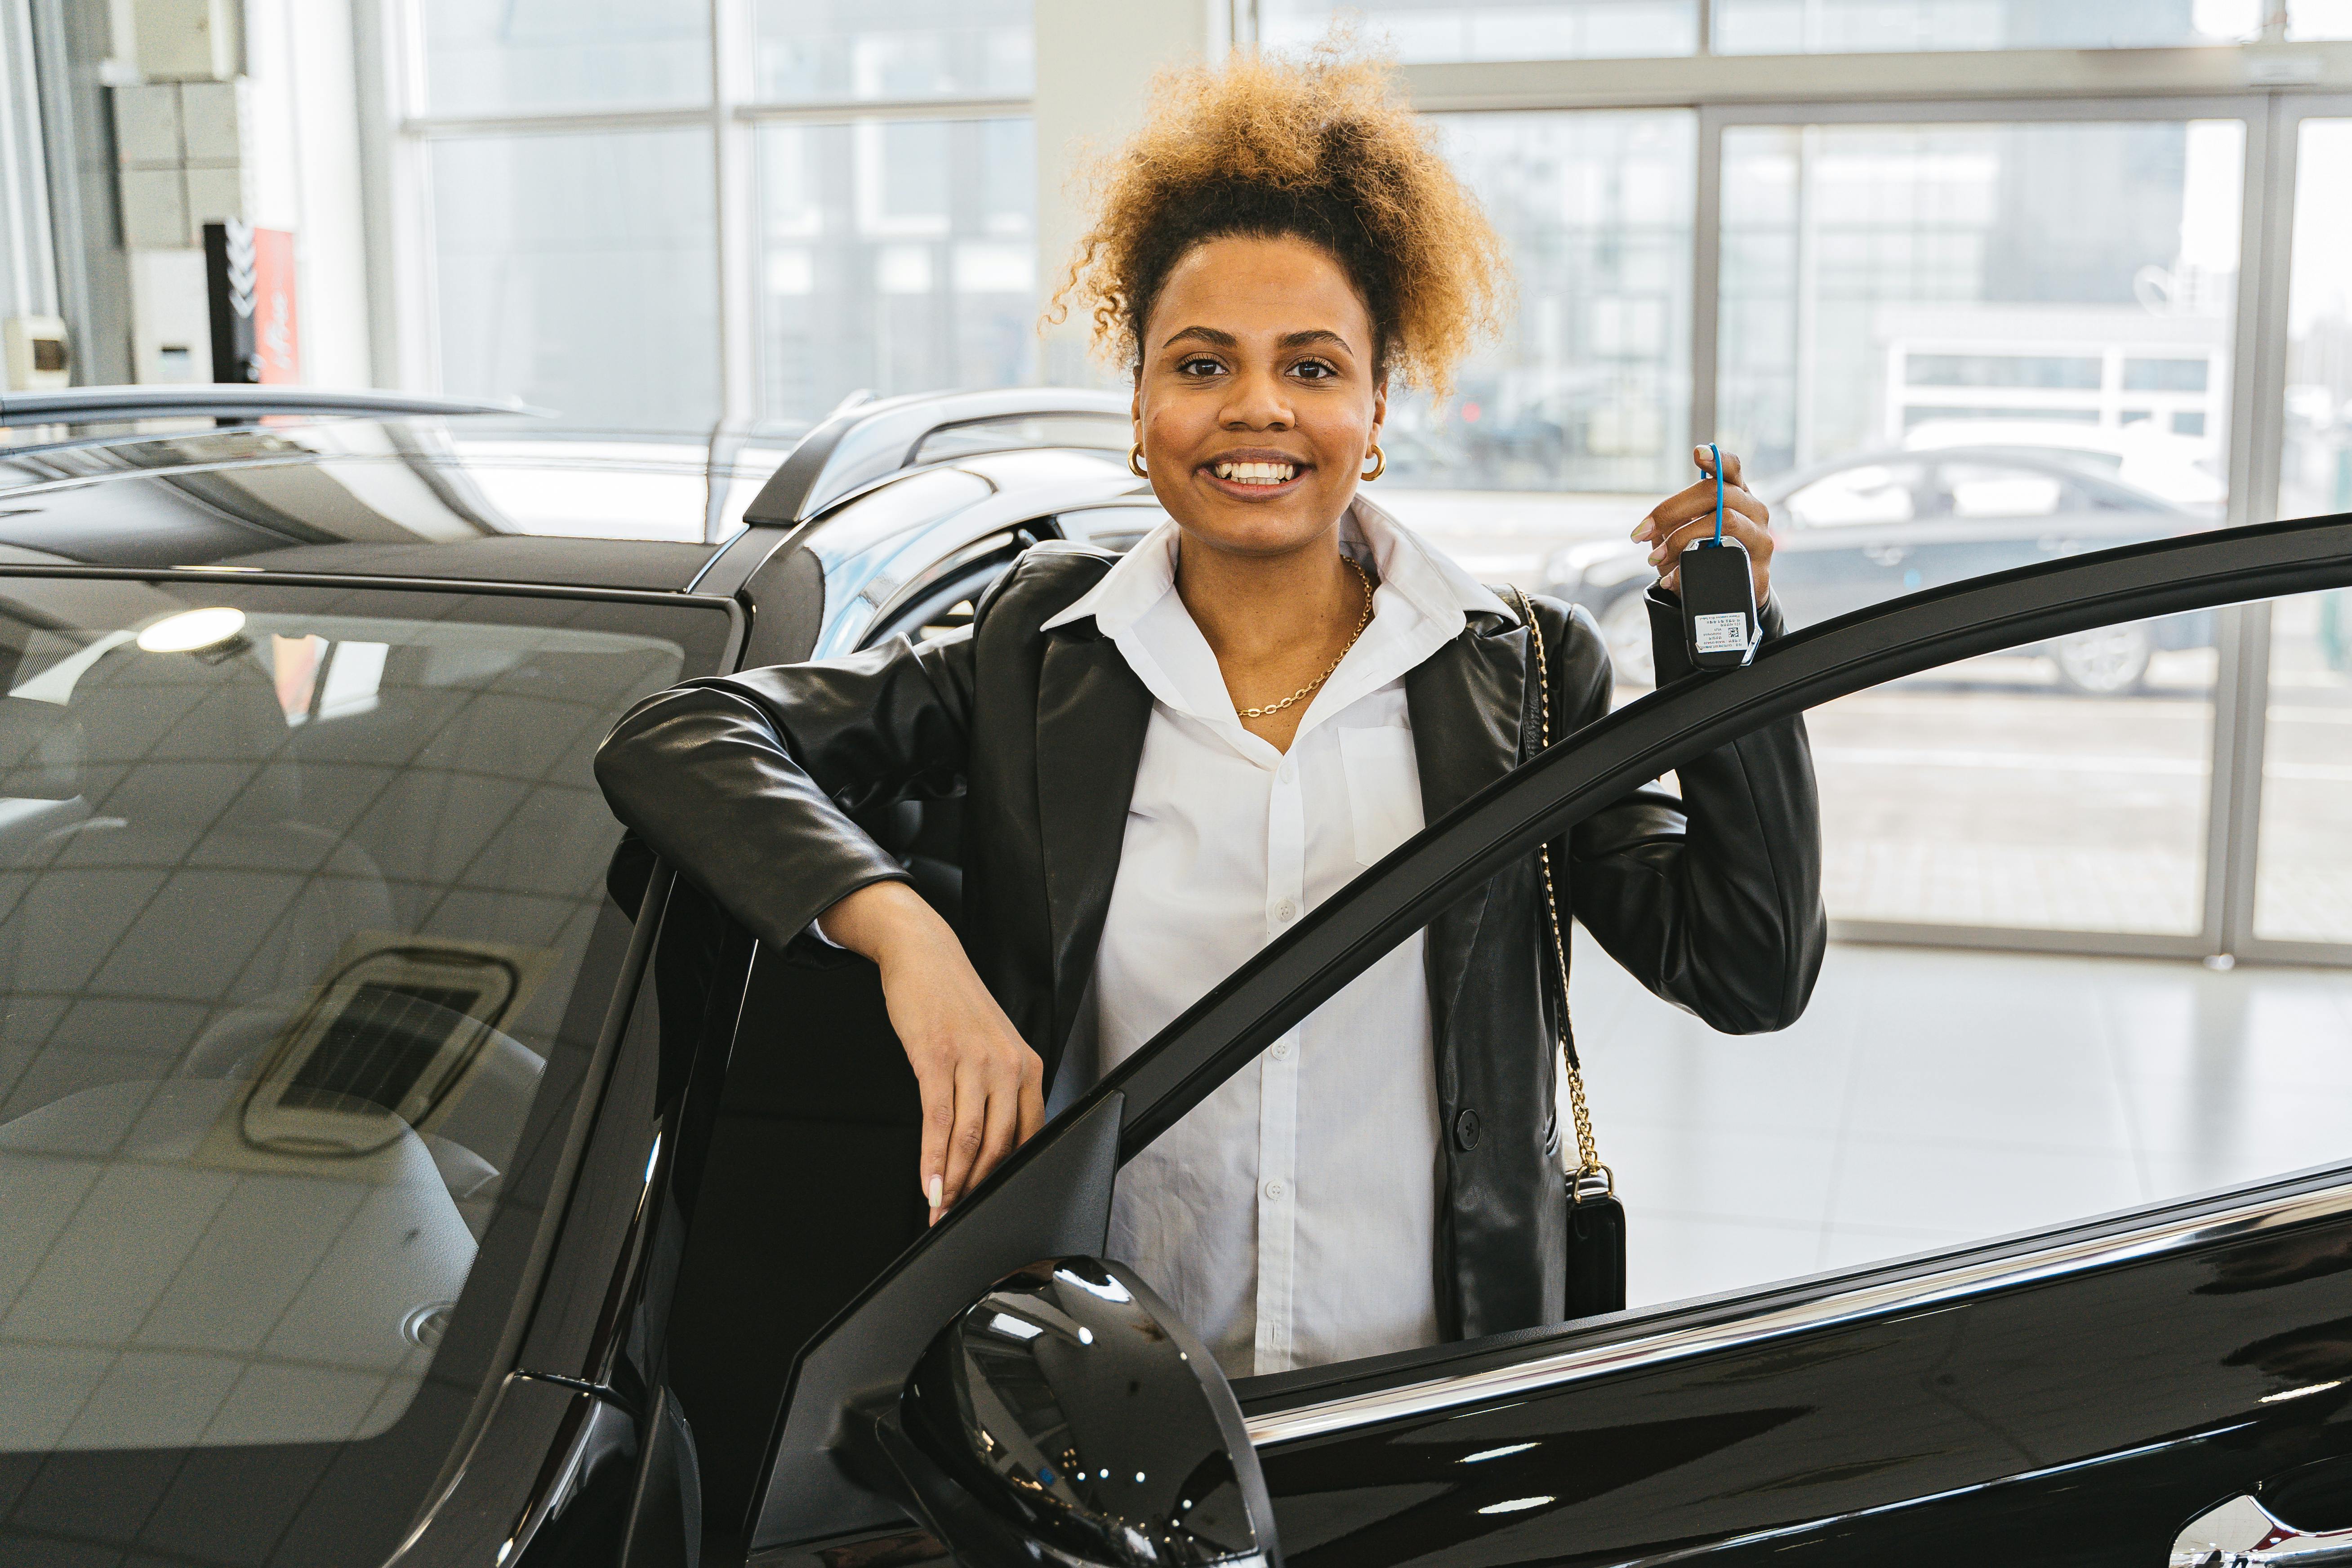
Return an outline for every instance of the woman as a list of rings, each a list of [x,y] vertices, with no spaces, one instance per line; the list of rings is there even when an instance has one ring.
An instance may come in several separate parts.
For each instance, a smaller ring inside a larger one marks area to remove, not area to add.
[[[873,960],[924,1100],[920,1183],[935,1219],[1042,1122],[1045,1093],[1116,1065],[1212,985],[1386,851],[1532,752],[1529,632],[1516,610],[1357,494],[1385,466],[1379,442],[1391,376],[1440,388],[1499,292],[1499,243],[1378,67],[1326,57],[1300,65],[1251,58],[1166,80],[1147,125],[1104,175],[1101,211],[1063,290],[1133,371],[1134,454],[1171,519],[1122,560],[1063,545],[1033,549],[978,605],[969,631],[841,659],[696,681],[648,700],[616,727],[597,764],[615,812],[769,942],[815,933]],[[1565,1214],[1538,880],[1531,857],[1433,921],[1220,1089],[1121,1173],[1110,1249],[1151,1279],[1240,1375],[1557,1321],[1563,1307]],[[1685,799],[1642,789],[1580,826],[1555,853],[1562,903],[1652,989],[1727,1031],[1780,1028],[1803,1008],[1823,947],[1813,788],[1801,723],[1787,720],[1681,769]],[[962,788],[966,842],[961,931],[950,930],[845,812]],[[1559,733],[1606,712],[1612,680],[1591,622],[1538,600]],[[1713,516],[1714,482],[1703,478],[1639,525],[1664,574],[1652,600],[1662,680],[1687,670],[1673,591],[1675,553]],[[1748,548],[1769,634],[1768,514],[1725,458],[1727,529]]]

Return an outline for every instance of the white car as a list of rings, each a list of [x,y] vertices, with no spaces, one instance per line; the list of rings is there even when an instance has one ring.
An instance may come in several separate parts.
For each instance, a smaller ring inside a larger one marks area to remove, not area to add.
[[[2113,427],[2052,420],[1941,419],[1924,422],[1906,432],[1902,445],[1908,450],[1924,450],[1953,447],[2025,448],[2064,453],[2084,459],[2119,480],[2187,510],[2218,515],[2227,500],[2227,483],[2212,466],[2204,443],[2164,431],[2147,420]]]

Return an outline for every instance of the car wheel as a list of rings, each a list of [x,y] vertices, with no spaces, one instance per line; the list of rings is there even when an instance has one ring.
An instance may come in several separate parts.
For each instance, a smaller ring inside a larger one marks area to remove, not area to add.
[[[1650,623],[1643,591],[1637,589],[1622,594],[1603,609],[1598,620],[1612,664],[1614,679],[1620,686],[1654,687],[1656,679]]]
[[[2070,690],[2089,695],[2116,695],[2137,689],[2150,664],[2153,644],[2146,625],[2137,623],[2104,627],[2058,640],[2051,647],[2062,684]]]

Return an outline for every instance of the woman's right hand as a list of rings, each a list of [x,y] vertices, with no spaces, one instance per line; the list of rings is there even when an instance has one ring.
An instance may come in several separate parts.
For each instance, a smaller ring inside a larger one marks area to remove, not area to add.
[[[976,973],[951,929],[913,889],[899,881],[870,884],[841,899],[819,918],[825,937],[877,963],[889,1016],[920,1086],[923,1121],[918,1180],[930,1208],[930,1224],[1043,1125],[1042,1062],[1018,1034]]]

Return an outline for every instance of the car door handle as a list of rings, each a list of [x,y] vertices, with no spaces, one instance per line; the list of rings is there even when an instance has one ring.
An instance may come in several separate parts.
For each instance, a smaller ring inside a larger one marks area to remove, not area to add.
[[[2315,1568],[2322,1564],[2352,1563],[2352,1530],[2312,1532],[2300,1531],[2284,1522],[2251,1495],[2242,1495],[2190,1521],[2175,1541],[2168,1562],[2171,1568],[2256,1568],[2269,1564],[2293,1564],[2299,1568]]]
[[[1866,559],[1876,565],[1891,567],[1899,563],[1907,557],[1909,551],[1907,547],[1896,545],[1866,546],[1864,551]]]

